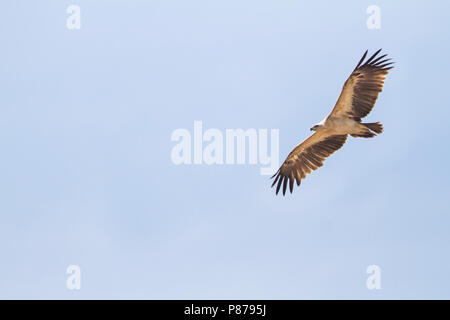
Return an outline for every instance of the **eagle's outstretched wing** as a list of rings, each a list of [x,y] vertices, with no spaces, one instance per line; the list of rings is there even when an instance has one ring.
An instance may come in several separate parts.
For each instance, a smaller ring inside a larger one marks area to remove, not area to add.
[[[347,134],[341,135],[337,135],[325,129],[316,132],[296,147],[294,149],[288,156],[285,161],[276,173],[271,178],[275,178],[272,187],[277,183],[276,193],[277,195],[282,185],[283,185],[283,195],[285,195],[288,181],[291,194],[293,190],[294,179],[299,186],[302,179],[313,170],[315,170],[323,165],[323,161],[330,155],[343,146],[347,138]]]
[[[367,60],[363,62],[368,52],[366,51],[356,67],[345,83],[337,103],[328,117],[346,117],[353,118],[358,121],[369,114],[373,107],[377,99],[378,95],[382,90],[386,75],[392,67],[392,62],[387,62],[391,59],[383,59],[387,56],[386,54],[376,57],[381,50],[381,48]]]

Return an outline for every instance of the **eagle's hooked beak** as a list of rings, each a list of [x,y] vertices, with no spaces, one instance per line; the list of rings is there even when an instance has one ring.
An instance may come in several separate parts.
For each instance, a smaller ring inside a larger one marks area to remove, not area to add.
[[[315,131],[315,127],[311,127],[310,130],[311,131]]]

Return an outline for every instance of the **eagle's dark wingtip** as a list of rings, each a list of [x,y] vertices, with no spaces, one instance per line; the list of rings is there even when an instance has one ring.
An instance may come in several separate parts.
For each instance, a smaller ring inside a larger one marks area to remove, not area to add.
[[[284,177],[283,186],[283,196],[285,195],[287,187],[288,178],[286,177]]]
[[[293,191],[294,182],[294,178],[291,173],[291,178],[289,182],[289,188],[291,195]]]
[[[380,48],[379,50],[378,50],[366,61],[364,65],[367,65],[371,63],[372,61],[378,54],[381,50]]]
[[[273,182],[271,186],[272,188],[274,186],[279,179],[280,177],[280,175],[278,175]]]
[[[280,171],[280,169],[278,169],[275,173],[275,174],[270,177],[270,179],[274,178]]]
[[[367,49],[358,63],[354,70],[358,69],[358,68],[364,60],[368,53],[368,51]]]
[[[283,178],[282,176],[278,181],[277,187],[276,190],[276,194],[277,196],[280,189]]]

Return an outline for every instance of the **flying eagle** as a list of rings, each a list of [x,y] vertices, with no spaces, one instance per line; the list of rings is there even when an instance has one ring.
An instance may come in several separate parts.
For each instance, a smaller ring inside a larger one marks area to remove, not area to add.
[[[374,106],[379,93],[382,89],[386,75],[393,66],[389,59],[385,59],[386,54],[377,57],[381,49],[364,62],[368,52],[366,51],[344,85],[341,93],[331,113],[321,122],[313,126],[310,130],[316,132],[293,149],[279,169],[271,178],[275,177],[272,187],[276,184],[276,195],[281,189],[285,196],[288,182],[290,191],[292,193],[295,179],[297,186],[310,173],[323,165],[323,161],[329,156],[345,144],[348,133],[353,137],[359,137],[370,138],[384,131],[381,122],[369,123],[362,123],[361,119],[368,115]]]

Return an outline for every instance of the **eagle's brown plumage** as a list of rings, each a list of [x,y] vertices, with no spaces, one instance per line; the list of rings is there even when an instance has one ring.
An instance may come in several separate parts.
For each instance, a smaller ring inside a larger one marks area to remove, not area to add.
[[[373,108],[380,92],[382,91],[383,86],[388,70],[392,69],[391,62],[387,62],[391,59],[384,59],[387,55],[385,54],[375,59],[377,55],[381,49],[374,53],[363,65],[361,65],[367,54],[367,50],[352,73],[345,83],[339,98],[335,106],[329,116],[341,117],[353,117],[356,121],[368,115]]]
[[[272,187],[276,184],[276,195],[281,189],[284,196],[288,185],[291,193],[295,182],[299,185],[306,175],[322,166],[325,159],[343,146],[349,134],[355,137],[372,137],[383,131],[382,123],[361,123],[361,118],[367,116],[373,108],[379,94],[382,90],[387,71],[392,68],[390,59],[384,59],[387,54],[377,57],[381,49],[364,62],[367,55],[367,50],[345,83],[337,103],[329,115],[319,124],[312,128],[316,132],[292,150],[280,168],[271,178],[275,178]]]

